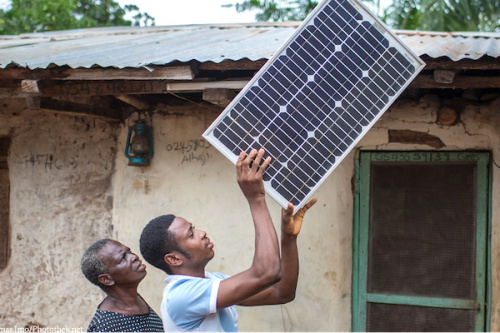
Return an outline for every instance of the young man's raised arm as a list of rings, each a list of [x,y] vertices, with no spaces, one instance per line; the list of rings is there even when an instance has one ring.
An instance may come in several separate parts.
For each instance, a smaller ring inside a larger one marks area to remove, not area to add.
[[[239,305],[248,306],[283,304],[292,301],[295,297],[296,287],[298,282],[299,268],[299,263],[297,243],[297,237],[300,232],[305,213],[318,201],[314,198],[302,208],[293,216],[294,205],[289,203],[287,209],[282,209],[282,224],[281,229],[282,233],[281,244],[281,256],[282,278],[280,282],[275,284],[263,291],[239,303]]]
[[[271,160],[270,156],[264,159],[264,149],[257,150],[253,149],[247,156],[243,151],[239,156],[236,165],[237,179],[239,185],[249,204],[255,229],[255,247],[252,265],[246,270],[220,282],[217,299],[217,309],[224,308],[239,303],[278,282],[281,277],[280,256],[277,235],[266,202],[263,175]]]

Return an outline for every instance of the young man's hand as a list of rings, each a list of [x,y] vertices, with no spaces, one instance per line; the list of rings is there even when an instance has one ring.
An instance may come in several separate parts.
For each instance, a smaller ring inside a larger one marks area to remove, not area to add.
[[[265,190],[263,180],[263,173],[271,161],[271,156],[264,159],[265,149],[252,149],[248,155],[244,152],[241,152],[236,163],[237,180],[240,187],[247,200],[251,200],[265,196]]]
[[[282,234],[289,236],[297,236],[300,232],[304,216],[307,211],[317,202],[317,198],[313,198],[312,200],[308,202],[305,206],[298,210],[294,216],[293,214],[294,206],[292,203],[288,203],[287,209],[282,209]]]

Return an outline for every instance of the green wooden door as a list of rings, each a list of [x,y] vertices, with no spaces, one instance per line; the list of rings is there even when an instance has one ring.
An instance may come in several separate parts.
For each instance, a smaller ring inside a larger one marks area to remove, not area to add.
[[[488,310],[488,250],[489,154],[481,152],[360,152],[356,174],[356,188],[353,267],[353,331],[483,331],[489,328],[487,324]]]

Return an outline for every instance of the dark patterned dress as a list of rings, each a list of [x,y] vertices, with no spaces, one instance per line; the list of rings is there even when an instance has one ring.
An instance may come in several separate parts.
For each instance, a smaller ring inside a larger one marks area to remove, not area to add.
[[[164,332],[162,321],[161,319],[152,308],[148,306],[150,313],[138,315],[126,315],[108,311],[104,311],[97,308],[94,316],[87,330],[89,332]]]

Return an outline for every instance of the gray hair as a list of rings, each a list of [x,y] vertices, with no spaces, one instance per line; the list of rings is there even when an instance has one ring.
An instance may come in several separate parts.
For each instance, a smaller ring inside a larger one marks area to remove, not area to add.
[[[101,284],[98,280],[98,276],[106,272],[106,268],[105,266],[99,257],[98,254],[101,250],[111,239],[106,238],[98,241],[91,245],[85,252],[81,259],[81,268],[82,272],[89,281],[98,286],[105,291],[105,286]]]

